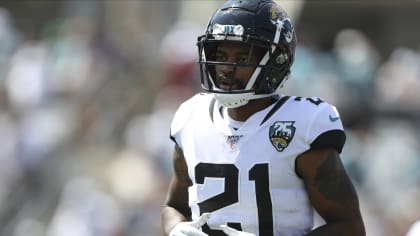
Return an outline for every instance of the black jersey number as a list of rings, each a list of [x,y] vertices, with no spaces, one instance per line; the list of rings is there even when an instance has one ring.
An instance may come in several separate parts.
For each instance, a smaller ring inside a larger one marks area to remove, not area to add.
[[[322,102],[324,101],[319,98],[306,98],[305,100],[310,102],[315,105],[320,105],[318,104],[324,103]],[[302,101],[302,97],[297,97],[293,100],[298,101]]]
[[[212,212],[238,202],[238,191],[239,171],[237,167],[233,164],[199,163],[195,168],[195,181],[199,184],[204,184],[205,177],[209,177],[223,178],[225,188],[223,192],[197,204],[199,205],[200,213]],[[259,235],[269,236],[273,236],[273,223],[272,204],[269,186],[269,169],[267,163],[254,165],[248,172],[249,180],[255,182],[256,203],[258,211]],[[222,231],[210,229],[207,225],[203,225],[203,231],[208,234],[216,236],[225,235]],[[237,222],[227,222],[228,225],[239,230],[242,229],[241,224]]]

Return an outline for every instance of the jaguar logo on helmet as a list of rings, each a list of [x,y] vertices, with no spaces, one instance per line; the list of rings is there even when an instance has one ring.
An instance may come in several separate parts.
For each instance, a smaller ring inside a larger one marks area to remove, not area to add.
[[[287,42],[290,43],[293,39],[294,29],[292,24],[288,18],[286,18],[283,23],[283,35],[284,35]]]
[[[280,19],[280,20],[284,17],[282,9],[278,6],[272,6],[269,10],[271,20],[274,21],[276,21]]]
[[[296,123],[293,121],[278,121],[276,122],[270,126],[269,131],[269,138],[272,144],[276,149],[277,151],[281,152],[286,148],[287,148],[293,137],[295,133],[296,127],[292,124]]]

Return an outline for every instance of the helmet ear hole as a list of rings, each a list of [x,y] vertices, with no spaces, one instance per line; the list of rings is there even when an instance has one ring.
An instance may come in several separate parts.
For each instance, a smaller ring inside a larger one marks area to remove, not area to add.
[[[288,59],[288,57],[286,53],[282,53],[278,55],[275,60],[276,62],[276,63],[281,65],[285,63]]]

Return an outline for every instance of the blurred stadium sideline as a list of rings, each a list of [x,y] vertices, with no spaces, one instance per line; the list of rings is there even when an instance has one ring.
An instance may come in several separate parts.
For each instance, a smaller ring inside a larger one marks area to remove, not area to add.
[[[1,0],[0,5],[0,236],[160,236],[160,212],[171,171],[172,143],[169,139],[169,127],[173,113],[181,102],[199,90],[196,38],[203,31],[209,15],[224,1],[216,0],[121,0],[23,1]],[[292,16],[298,36],[297,54],[291,77],[283,89],[284,93],[306,96],[317,96],[339,107],[347,133],[347,142],[342,157],[348,171],[357,186],[368,236],[405,236],[410,228],[420,217],[420,35],[418,30],[420,2],[415,0],[391,1],[361,0],[317,1],[277,0]]]

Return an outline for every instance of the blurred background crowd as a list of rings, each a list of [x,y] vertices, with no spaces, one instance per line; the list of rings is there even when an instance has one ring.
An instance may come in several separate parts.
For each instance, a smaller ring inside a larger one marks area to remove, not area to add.
[[[18,1],[0,0],[0,236],[160,236],[160,212],[171,173],[171,157],[173,145],[169,138],[169,127],[174,112],[182,101],[200,90],[197,61],[196,37],[202,32],[210,16],[223,2],[219,0],[126,0]],[[323,1],[277,0],[293,18],[299,41],[291,77],[281,92],[288,94],[319,97],[338,107],[347,132],[347,142],[342,154],[343,161],[357,188],[368,236],[405,235],[412,224],[420,218],[420,33],[418,29],[420,5],[419,1]]]

